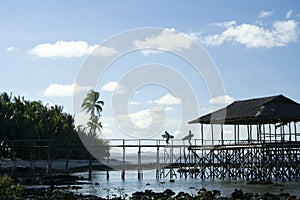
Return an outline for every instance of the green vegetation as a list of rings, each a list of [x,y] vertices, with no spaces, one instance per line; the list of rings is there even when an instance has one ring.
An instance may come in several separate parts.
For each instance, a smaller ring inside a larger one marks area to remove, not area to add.
[[[44,106],[41,102],[35,101],[30,102],[20,97],[14,97],[10,96],[6,93],[2,93],[0,96],[0,140],[42,139],[70,138],[73,138],[76,133],[74,125],[74,121],[73,116],[69,114],[63,113],[63,107],[55,105],[50,107]]]
[[[90,91],[87,95],[82,104],[82,110],[87,112],[90,116],[89,120],[87,123],[86,127],[84,127],[81,131],[84,134],[81,134],[81,138],[84,138],[85,141],[89,141],[90,144],[94,144],[90,146],[96,146],[96,149],[90,148],[90,150],[100,152],[102,152],[97,154],[99,155],[97,156],[102,155],[101,157],[103,158],[109,155],[107,143],[107,141],[100,139],[97,134],[97,129],[101,135],[102,128],[102,124],[100,120],[101,117],[102,107],[105,103],[101,100],[99,100],[100,96],[100,93],[96,91],[92,90],[90,90]],[[80,134],[80,130],[79,132],[78,130],[79,134]]]
[[[91,90],[87,95],[82,104],[82,110],[87,111],[85,112],[90,113],[90,119],[88,123],[87,122],[87,126],[89,129],[88,135],[94,137],[98,136],[97,135],[96,132],[97,130],[101,131],[102,127],[100,120],[102,109],[103,111],[102,107],[104,104],[105,103],[101,100],[99,100],[100,94],[100,93],[93,90]]]
[[[63,112],[63,107],[55,105],[56,106],[46,106],[38,101],[28,101],[24,99],[24,97],[13,97],[4,92],[0,96],[0,156],[9,158],[13,157],[29,159],[32,153],[32,148],[26,148],[33,146],[54,146],[51,150],[53,158],[66,158],[66,150],[64,147],[71,145],[74,148],[68,149],[69,154],[69,158],[80,159],[85,159],[89,158],[89,154],[83,145],[79,137],[75,128],[73,116]],[[47,148],[40,148],[35,150],[34,155],[35,158],[47,158]],[[94,131],[95,126],[95,117],[100,115],[94,115],[92,125]],[[88,108],[88,101],[86,101],[85,108]],[[11,142],[17,140],[19,142]],[[97,105],[95,108],[99,109]]]
[[[18,184],[14,184],[13,180],[7,176],[2,176],[4,177],[0,177],[0,199],[5,200],[9,200],[15,198],[13,197],[17,197],[21,196],[22,192],[23,192],[23,188]]]

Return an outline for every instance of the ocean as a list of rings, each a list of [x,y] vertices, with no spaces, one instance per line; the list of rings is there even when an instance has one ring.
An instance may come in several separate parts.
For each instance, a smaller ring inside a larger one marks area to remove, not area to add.
[[[111,171],[109,180],[106,180],[106,171],[93,171],[92,178],[89,184],[83,184],[82,189],[70,190],[76,193],[97,195],[104,198],[107,197],[119,196],[122,194],[127,194],[129,195],[137,191],[152,190],[156,192],[162,192],[167,188],[172,190],[177,193],[181,191],[187,192],[194,195],[202,188],[206,188],[208,190],[217,190],[221,191],[221,196],[230,196],[235,189],[240,189],[244,192],[250,192],[254,194],[259,193],[257,194],[272,193],[274,194],[287,193],[300,197],[300,182],[273,182],[273,184],[247,184],[245,180],[203,180],[199,178],[174,178],[175,182],[169,182],[169,178],[163,179],[155,179],[155,170],[143,170],[143,180],[137,180],[137,170],[130,170],[126,172],[125,180],[121,180],[121,171]],[[87,178],[89,174],[86,172],[72,173],[72,175],[81,176]]]

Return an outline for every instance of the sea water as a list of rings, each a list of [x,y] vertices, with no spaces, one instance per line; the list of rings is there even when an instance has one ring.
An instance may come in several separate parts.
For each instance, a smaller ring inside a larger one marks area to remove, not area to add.
[[[200,178],[184,178],[174,177],[174,182],[170,182],[169,178],[161,179],[155,179],[155,170],[143,170],[143,179],[139,180],[137,178],[137,170],[129,170],[131,171],[126,171],[125,180],[121,180],[121,171],[113,171],[109,172],[109,180],[106,179],[106,171],[93,171],[92,176],[92,180],[86,184],[82,184],[82,189],[72,190],[74,192],[84,194],[90,194],[102,197],[112,197],[127,194],[129,195],[137,191],[152,190],[156,192],[162,192],[167,188],[172,190],[177,193],[181,191],[190,193],[192,195],[196,195],[200,188],[205,188],[208,190],[217,190],[221,191],[221,196],[230,196],[235,189],[240,189],[244,192],[250,192],[254,194],[264,194],[268,192],[273,194],[288,193],[300,197],[300,182],[273,182],[273,184],[248,184],[243,180],[203,180]],[[73,173],[72,175],[81,176],[87,178],[88,174],[87,172]]]

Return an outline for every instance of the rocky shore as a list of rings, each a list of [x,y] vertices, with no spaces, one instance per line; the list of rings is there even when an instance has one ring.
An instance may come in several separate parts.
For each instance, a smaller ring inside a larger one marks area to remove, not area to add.
[[[202,187],[196,195],[192,195],[184,192],[180,192],[176,195],[171,189],[167,189],[163,192],[154,192],[151,190],[147,190],[140,192],[136,192],[128,196],[126,199],[133,200],[298,200],[299,198],[288,193],[284,193],[277,195],[271,193],[261,194],[244,193],[242,190],[237,189],[232,192],[231,196],[227,197],[222,197],[220,191],[216,190],[209,191],[203,188]],[[103,200],[104,198],[99,197],[91,195],[87,195],[77,194],[70,192],[64,192],[54,188],[42,189],[25,189],[21,197],[14,198],[17,200],[56,200],[60,199],[67,200]],[[121,196],[119,197],[113,197],[108,199],[125,199],[125,197]]]

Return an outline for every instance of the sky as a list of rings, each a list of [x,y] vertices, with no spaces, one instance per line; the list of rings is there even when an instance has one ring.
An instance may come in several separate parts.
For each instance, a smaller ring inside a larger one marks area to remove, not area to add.
[[[299,83],[300,45],[299,38],[300,4],[297,0],[279,1],[232,1],[109,1],[92,0],[86,1],[57,1],[28,1],[0,0],[0,66],[1,72],[0,91],[22,96],[30,100],[39,100],[48,105],[57,104],[63,106],[65,112],[73,114],[76,120],[80,119],[80,105],[76,91],[83,94],[93,88],[101,93],[100,98],[105,102],[102,115],[103,132],[101,137],[110,138],[157,138],[166,130],[180,139],[190,131],[197,132],[198,126],[186,124],[187,122],[237,100],[282,94],[300,103]],[[205,72],[205,67],[199,69],[189,61],[194,59],[209,68]],[[85,78],[86,84],[81,84],[82,73]],[[101,77],[97,72],[101,69],[105,69]],[[90,71],[87,75],[83,73],[86,68]],[[97,62],[93,69],[91,62]],[[100,62],[107,62],[104,67]]]

